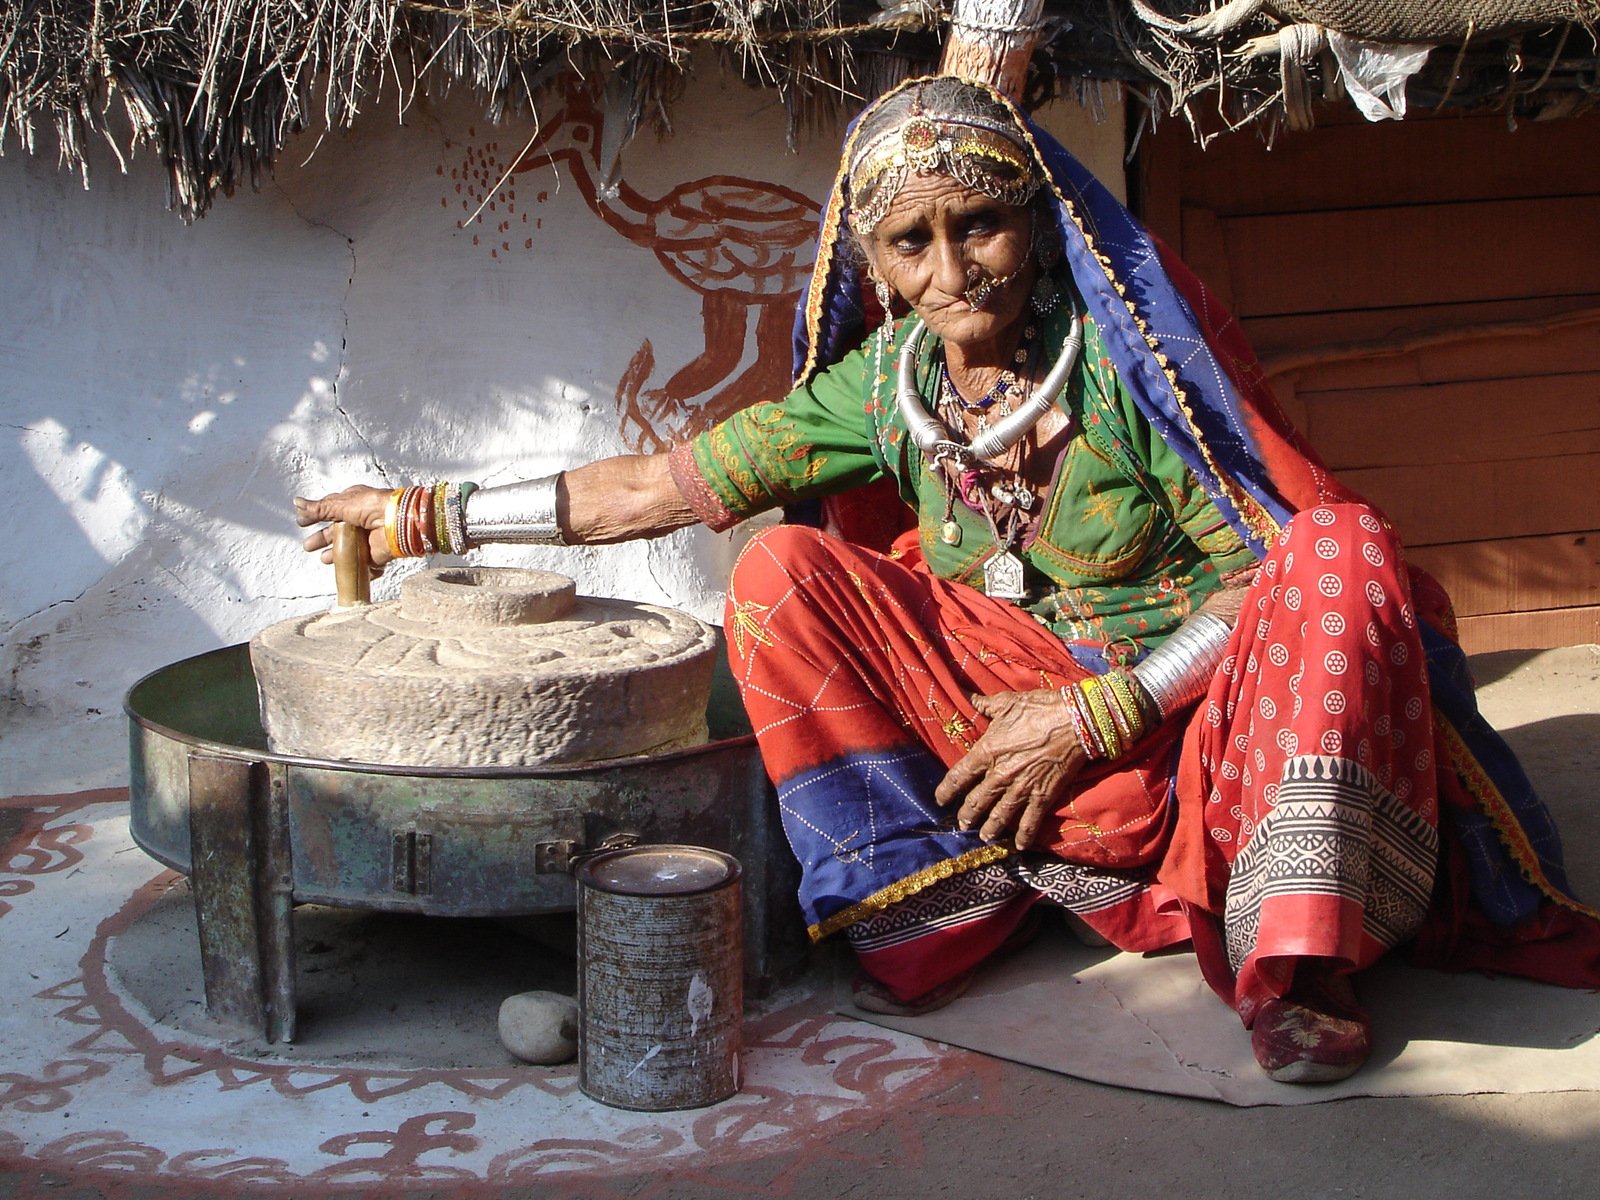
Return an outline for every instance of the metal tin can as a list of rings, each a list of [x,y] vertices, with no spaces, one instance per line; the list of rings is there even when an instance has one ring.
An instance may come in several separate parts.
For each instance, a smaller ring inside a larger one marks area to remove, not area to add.
[[[740,1090],[742,1036],[742,915],[739,861],[726,853],[688,845],[645,845],[598,854],[577,867],[579,959],[579,1085],[584,1094],[609,1106],[643,1112],[703,1107],[723,1100]]]

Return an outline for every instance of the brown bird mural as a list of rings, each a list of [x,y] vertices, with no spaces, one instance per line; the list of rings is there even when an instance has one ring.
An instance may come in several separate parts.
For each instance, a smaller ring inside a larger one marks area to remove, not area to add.
[[[656,451],[702,430],[754,401],[782,396],[791,383],[789,342],[794,304],[810,278],[819,205],[799,191],[772,183],[720,174],[684,182],[658,198],[646,197],[622,179],[606,187],[599,183],[605,115],[597,84],[572,78],[565,89],[560,108],[544,115],[537,135],[507,169],[496,161],[495,146],[470,151],[458,174],[471,198],[482,199],[505,238],[493,251],[510,250],[517,178],[550,167],[566,167],[587,206],[613,230],[650,252],[673,278],[699,295],[703,350],[653,387],[657,356],[648,336],[635,351],[616,389],[620,433],[631,450]]]

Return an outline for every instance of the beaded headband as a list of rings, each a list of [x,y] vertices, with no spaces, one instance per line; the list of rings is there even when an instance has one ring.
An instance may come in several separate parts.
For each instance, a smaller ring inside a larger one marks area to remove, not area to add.
[[[1037,190],[1041,179],[1031,156],[1019,142],[1017,130],[973,116],[915,111],[907,119],[874,137],[858,149],[849,168],[850,221],[858,235],[868,236],[881,220],[910,174],[942,173],[992,198],[1017,207],[1027,205]]]

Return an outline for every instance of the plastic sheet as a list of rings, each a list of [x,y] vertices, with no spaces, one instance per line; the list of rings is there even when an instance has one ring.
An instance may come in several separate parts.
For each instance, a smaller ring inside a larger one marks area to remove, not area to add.
[[[1347,91],[1363,115],[1370,121],[1404,118],[1406,110],[1405,88],[1408,80],[1420,70],[1433,47],[1429,44],[1389,43],[1362,40],[1329,30],[1328,43],[1338,63]]]

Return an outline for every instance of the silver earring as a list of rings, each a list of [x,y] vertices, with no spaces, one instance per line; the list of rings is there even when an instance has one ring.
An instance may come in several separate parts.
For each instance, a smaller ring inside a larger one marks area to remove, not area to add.
[[[1063,247],[1059,232],[1053,223],[1046,223],[1035,221],[1033,228],[1033,250],[1043,273],[1051,272],[1063,257]]]
[[[893,323],[892,294],[886,280],[879,277],[874,276],[873,281],[876,297],[883,312],[883,320],[884,338],[886,343],[892,341],[893,333]]]
[[[1060,292],[1052,276],[1042,270],[1035,283],[1031,298],[1031,306],[1035,314],[1040,317],[1046,317],[1058,307],[1061,299]]]

